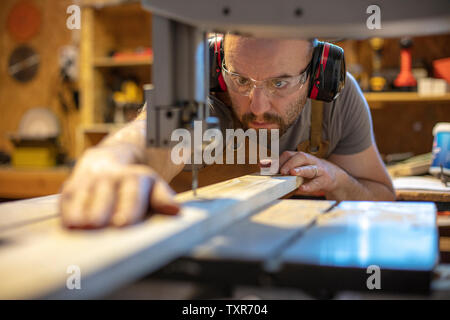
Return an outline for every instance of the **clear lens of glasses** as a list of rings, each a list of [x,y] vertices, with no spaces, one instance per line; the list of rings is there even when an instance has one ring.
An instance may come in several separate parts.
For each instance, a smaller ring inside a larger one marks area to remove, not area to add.
[[[240,94],[247,96],[250,94],[253,88],[262,88],[271,95],[276,96],[286,96],[301,88],[306,81],[308,68],[298,76],[273,78],[264,80],[255,80],[230,71],[226,67],[224,63],[222,65],[223,76],[228,88]]]

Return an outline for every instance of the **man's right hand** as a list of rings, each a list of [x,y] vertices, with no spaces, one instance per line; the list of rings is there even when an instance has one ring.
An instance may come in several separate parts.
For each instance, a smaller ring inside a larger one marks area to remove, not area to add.
[[[172,215],[178,213],[179,207],[173,198],[175,194],[164,180],[150,167],[139,162],[130,146],[115,147],[99,147],[88,150],[78,162],[71,176],[64,185],[61,193],[60,206],[63,225],[72,228],[99,228],[107,225],[122,226],[133,224],[141,220],[150,209],[155,212]]]

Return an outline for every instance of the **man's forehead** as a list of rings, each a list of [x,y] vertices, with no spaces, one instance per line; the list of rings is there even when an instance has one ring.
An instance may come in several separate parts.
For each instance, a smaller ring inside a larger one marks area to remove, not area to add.
[[[278,76],[291,73],[293,75],[301,71],[300,69],[305,67],[309,61],[311,49],[311,45],[310,41],[301,39],[278,39],[252,38],[233,35],[227,35],[224,43],[225,61],[234,69],[233,71],[241,73],[254,73],[274,76]]]

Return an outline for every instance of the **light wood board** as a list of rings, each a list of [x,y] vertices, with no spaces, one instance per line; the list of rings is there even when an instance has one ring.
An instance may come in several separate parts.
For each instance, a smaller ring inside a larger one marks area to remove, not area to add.
[[[58,207],[55,205],[59,199],[59,195],[53,195],[25,200],[8,202],[0,205],[0,234],[4,231],[26,225],[35,222],[56,217],[59,215]]]
[[[225,259],[265,261],[275,257],[291,241],[301,235],[302,232],[314,223],[318,216],[334,205],[335,201],[297,200],[278,200],[259,212],[240,221],[201,244],[197,245],[190,253],[190,256],[197,259]]]
[[[24,226],[7,229],[0,232],[0,299],[29,298],[89,298],[100,297],[159,268],[177,257],[187,253],[192,247],[224,228],[256,211],[297,188],[303,179],[295,177],[248,175],[199,189],[197,197],[193,197],[192,191],[177,195],[177,200],[182,203],[182,212],[177,216],[169,216],[155,215],[136,225],[122,229],[112,228],[92,231],[81,231],[67,230],[61,226],[59,217],[50,218],[36,222],[36,216],[45,216],[57,210],[58,197],[51,199],[53,206],[43,199],[37,200],[35,206],[23,210],[35,210],[34,219]],[[67,268],[73,264],[81,269],[81,290],[68,290],[65,285],[68,278]],[[5,216],[10,216],[16,209],[10,205],[0,205],[0,220]],[[20,201],[16,205],[24,205]]]

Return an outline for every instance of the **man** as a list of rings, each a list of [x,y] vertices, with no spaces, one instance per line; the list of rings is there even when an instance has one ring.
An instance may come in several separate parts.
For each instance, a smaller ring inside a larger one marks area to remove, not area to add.
[[[349,75],[344,89],[336,100],[324,105],[323,124],[323,136],[330,142],[325,160],[297,150],[297,145],[308,138],[310,125],[311,102],[307,97],[307,76],[305,72],[312,56],[311,42],[304,40],[255,39],[227,34],[224,46],[224,76],[232,106],[225,104],[215,97],[211,97],[213,111],[221,117],[222,123],[230,127],[235,123],[244,128],[266,129],[280,129],[280,173],[305,177],[305,182],[299,189],[300,193],[310,194],[322,191],[327,199],[344,200],[395,200],[392,184],[378,153],[373,135],[369,108],[355,80]],[[153,211],[168,214],[176,214],[180,208],[173,199],[174,193],[165,181],[170,181],[182,171],[184,165],[175,165],[170,158],[170,150],[145,149],[145,111],[132,123],[84,154],[62,191],[61,206],[63,221],[66,226],[78,228],[100,227],[110,224],[121,226],[137,222],[146,214],[149,204]],[[259,83],[282,76],[299,77],[296,87],[281,94],[274,94],[270,88]],[[246,90],[241,90],[231,83],[233,74],[241,84],[252,82]]]

